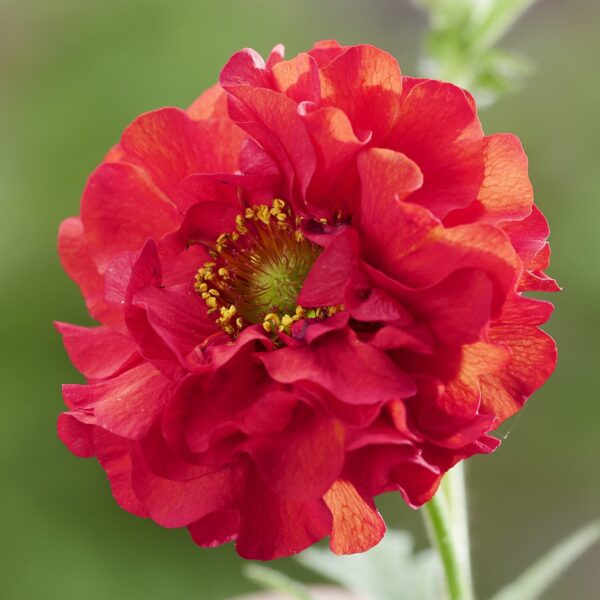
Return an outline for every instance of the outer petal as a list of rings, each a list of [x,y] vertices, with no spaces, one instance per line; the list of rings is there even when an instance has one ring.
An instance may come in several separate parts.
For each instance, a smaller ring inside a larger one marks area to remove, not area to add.
[[[78,457],[87,458],[95,455],[93,418],[87,414],[80,411],[74,411],[72,412],[66,412],[59,415],[57,427],[58,435],[60,439],[70,451]]]
[[[217,470],[208,468],[204,475],[185,481],[175,481],[156,476],[149,471],[140,452],[135,452],[132,457],[133,461],[132,484],[136,494],[154,521],[163,526],[172,528],[186,526],[218,510],[222,510],[232,505],[235,501],[242,485],[243,471],[237,466],[229,466]]]
[[[177,228],[180,217],[172,204],[153,184],[145,172],[133,165],[122,163],[107,163],[100,166],[90,177],[82,198],[81,216],[84,226],[86,243],[99,270],[103,272],[114,257],[125,250],[138,251],[148,239],[159,240],[164,234]]]
[[[266,436],[254,437],[244,446],[254,461],[263,480],[276,494],[292,499],[299,500],[322,497],[339,475],[344,463],[344,431],[340,424],[330,419],[318,415],[307,409],[297,410],[289,427],[284,431]]]
[[[64,323],[55,323],[57,330],[62,334],[64,344],[70,359],[78,370],[89,379],[102,379],[110,376],[119,371],[132,360],[136,352],[136,346],[130,338],[104,326],[94,328],[80,327]]]
[[[191,173],[228,171],[236,171],[239,167],[239,156],[244,136],[242,131],[226,119],[192,121],[183,110],[172,108],[164,108],[141,115],[123,133],[120,145],[126,161],[136,163],[147,171],[156,185],[172,199],[175,199],[180,182]]]
[[[149,516],[147,511],[142,505],[133,490],[131,480],[132,473],[131,450],[131,443],[100,428],[94,428],[94,437],[97,456],[110,481],[112,492],[117,503],[126,511],[144,518]]]
[[[78,284],[85,299],[88,310],[92,316],[101,322],[109,324],[117,324],[123,319],[120,311],[106,305],[104,298],[104,282],[95,264],[89,253],[88,245],[85,239],[83,225],[79,217],[71,217],[61,223],[58,238],[58,249],[62,265],[70,277]]]
[[[194,120],[200,120],[214,118],[227,118],[227,99],[225,91],[219,84],[215,84],[203,92],[193,103],[187,110],[187,114]]]
[[[341,479],[335,482],[324,498],[333,515],[333,527],[330,542],[331,550],[336,554],[349,554],[367,551],[381,540],[386,530],[385,523],[376,509],[372,500],[361,495],[353,484],[348,481]]]
[[[170,388],[170,381],[149,364],[144,363],[111,379],[90,386],[70,385],[64,388],[65,400],[69,406],[78,407],[93,408],[96,425],[124,438],[139,439],[146,433],[166,402]]]
[[[496,223],[504,221],[522,219],[530,214],[533,203],[533,190],[528,174],[528,162],[527,157],[518,138],[511,134],[497,134],[483,139],[483,152],[485,164],[485,173],[483,183],[476,202],[464,209],[451,213],[445,222],[455,224],[474,221]]]
[[[474,107],[464,91],[450,84],[431,80],[426,80],[412,87],[403,103],[398,121],[386,144],[391,148],[405,154],[417,163],[424,176],[424,184],[421,190],[412,197],[411,201],[426,207],[441,219],[451,210],[468,206],[476,199],[484,177],[484,164],[482,148],[482,134]]]
[[[531,394],[545,383],[555,368],[557,359],[556,345],[550,336],[533,326],[521,325],[495,325],[490,328],[490,339],[499,344],[504,344],[510,351],[510,360],[505,369],[499,372],[486,375],[481,378],[482,402],[482,412],[496,416],[502,421],[519,410]]]
[[[239,510],[235,509],[224,509],[209,514],[188,526],[188,529],[194,542],[202,547],[215,547],[236,539],[240,524],[240,517]]]
[[[296,501],[279,497],[271,492],[255,477],[250,480],[241,509],[241,524],[236,543],[237,552],[244,558],[259,560],[271,560],[300,552],[330,533],[332,525],[332,515],[321,498],[304,501]]]
[[[320,68],[324,67],[346,50],[346,47],[342,46],[337,40],[323,40],[316,42],[308,53],[316,60]]]

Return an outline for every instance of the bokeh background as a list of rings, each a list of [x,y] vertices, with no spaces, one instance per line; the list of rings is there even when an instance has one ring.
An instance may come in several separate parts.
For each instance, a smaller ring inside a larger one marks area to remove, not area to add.
[[[219,0],[103,0],[0,0],[0,369],[1,411],[0,422],[0,596],[8,600],[139,599],[224,599],[254,588],[242,575],[243,563],[230,546],[208,551],[195,548],[184,530],[169,531],[120,511],[112,499],[104,474],[95,462],[73,458],[55,437],[55,420],[62,406],[60,383],[81,381],[66,357],[51,320],[89,324],[78,290],[62,272],[54,246],[59,220],[78,211],[79,197],[87,176],[128,123],[141,112],[164,105],[185,106],[216,79],[221,66],[235,50],[250,45],[263,53],[282,40],[291,56],[321,38],[336,38],[345,43],[372,42],[397,56],[406,74],[413,74],[425,20],[406,0]],[[528,150],[537,201],[551,222],[554,257],[551,272],[566,290],[553,298],[558,308],[548,328],[560,343],[560,366],[548,384],[510,424],[507,443],[494,455],[469,462],[474,559],[479,591],[484,599],[553,543],[600,514],[599,418],[600,250],[600,69],[600,4],[586,0],[542,0],[501,44],[526,54],[538,65],[525,90],[502,100],[481,114],[487,132],[514,131]],[[600,597],[598,547],[579,562],[545,598],[586,600]],[[425,543],[419,517],[392,496],[381,498],[380,507],[389,522],[414,531],[421,545]],[[286,559],[275,566],[310,581],[314,577]]]

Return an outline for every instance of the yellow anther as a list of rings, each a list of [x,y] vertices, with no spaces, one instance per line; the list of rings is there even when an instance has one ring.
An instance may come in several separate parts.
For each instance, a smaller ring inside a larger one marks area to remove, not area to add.
[[[218,269],[218,275],[223,278],[228,278],[229,274],[227,269],[223,267],[222,267]]]
[[[243,319],[240,317],[239,316],[236,320],[235,324],[238,329],[242,329],[243,325]]]
[[[198,287],[198,291],[201,292],[206,292],[208,288],[208,286],[206,283],[202,282],[203,283],[199,283]]]
[[[257,207],[256,214],[257,218],[263,223],[268,225],[270,220],[269,207],[265,205],[261,205]]]
[[[316,309],[315,313],[317,318],[323,318],[324,315],[323,310],[323,309],[319,307],[319,308]]]
[[[285,203],[283,200],[279,199],[274,199],[273,202],[273,208],[280,209],[278,210],[283,210],[285,207]]]
[[[271,333],[273,329],[272,324],[270,321],[264,321],[262,324],[263,328],[267,333]]]
[[[248,230],[245,224],[245,220],[243,215],[237,215],[235,219],[237,231],[241,234],[244,234],[248,232]]]
[[[279,213],[275,215],[276,219],[281,222],[286,221],[287,217],[287,214],[285,213]]]
[[[237,232],[233,232],[230,237],[231,237],[231,240],[235,242],[239,239],[239,233]]]
[[[225,233],[220,235],[219,236],[216,241],[218,245],[219,244],[224,245],[227,241],[230,235]]]
[[[303,307],[299,306],[297,306],[295,310],[295,315],[299,318],[303,318],[305,315],[305,310]]]
[[[279,326],[281,322],[280,319],[279,315],[275,313],[268,313],[264,318],[265,323],[266,322],[272,322],[276,325]]]
[[[205,300],[211,297],[209,293],[207,292],[202,292],[201,295],[201,297]]]
[[[320,220],[318,221],[322,224],[326,225],[328,224],[328,220],[325,218],[318,219]]]
[[[214,309],[216,310],[218,305],[217,300],[214,296],[210,296],[210,297],[206,299],[206,303],[209,308]]]
[[[215,262],[206,262],[205,264],[204,262],[204,267],[206,270],[210,270],[217,265],[216,264]]]
[[[300,243],[303,242],[305,238],[303,234],[300,230],[296,230],[294,233],[296,242]]]
[[[219,291],[216,289],[212,288],[208,290],[210,295],[217,297],[221,296],[220,295]]]
[[[250,220],[254,218],[254,212],[253,208],[249,207],[247,209],[246,207],[245,213],[244,215],[245,219]]]
[[[222,323],[229,323],[236,313],[236,309],[234,305],[231,305],[229,308],[223,307],[220,308],[221,319],[220,319]]]
[[[287,314],[282,317],[281,321],[281,325],[284,329],[287,328],[293,324],[294,320],[290,315]]]

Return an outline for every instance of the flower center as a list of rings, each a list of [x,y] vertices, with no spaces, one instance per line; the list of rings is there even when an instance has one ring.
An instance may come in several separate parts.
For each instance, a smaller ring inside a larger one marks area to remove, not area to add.
[[[236,216],[236,232],[221,234],[209,252],[213,260],[204,264],[197,273],[194,287],[206,302],[209,313],[218,313],[217,324],[227,333],[235,337],[247,325],[261,323],[268,333],[288,332],[293,323],[303,318],[324,318],[339,310],[341,306],[306,309],[297,304],[297,299],[305,279],[322,249],[305,238],[299,228],[299,219],[294,220],[283,200],[275,199],[271,206],[263,205],[248,207],[243,215]]]

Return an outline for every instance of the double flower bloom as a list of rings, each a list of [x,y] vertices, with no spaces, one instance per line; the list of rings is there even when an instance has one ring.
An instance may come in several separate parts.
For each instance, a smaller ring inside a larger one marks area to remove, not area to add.
[[[59,417],[59,436],[78,456],[96,456],[108,474],[116,500],[126,510],[167,527],[188,527],[196,544],[212,547],[235,539],[238,552],[246,558],[271,559],[295,553],[327,535],[334,553],[362,552],[378,542],[386,529],[372,498],[396,490],[414,508],[430,500],[446,470],[472,454],[492,452],[500,442],[489,433],[518,410],[551,373],[556,363],[555,344],[539,327],[551,315],[551,304],[523,296],[524,291],[556,291],[556,283],[544,274],[549,258],[547,222],[534,204],[525,155],[517,137],[506,134],[483,136],[472,96],[449,83],[402,77],[396,60],[372,46],[341,47],[336,42],[324,42],[286,62],[278,46],[265,63],[253,50],[235,53],[221,73],[220,84],[208,89],[186,112],[169,107],[137,117],[90,178],[83,194],[80,217],[69,218],[60,226],[59,247],[65,269],[79,285],[98,328],[58,324],[71,359],[89,383],[63,387],[68,410]]]

